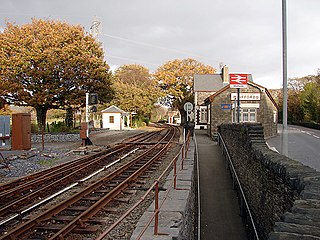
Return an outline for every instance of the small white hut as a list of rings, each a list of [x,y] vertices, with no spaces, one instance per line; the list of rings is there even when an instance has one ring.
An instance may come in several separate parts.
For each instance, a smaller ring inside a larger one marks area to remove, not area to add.
[[[102,126],[103,128],[107,128],[111,130],[122,130],[126,128],[129,128],[130,124],[130,114],[117,107],[113,105],[101,111],[102,115]]]

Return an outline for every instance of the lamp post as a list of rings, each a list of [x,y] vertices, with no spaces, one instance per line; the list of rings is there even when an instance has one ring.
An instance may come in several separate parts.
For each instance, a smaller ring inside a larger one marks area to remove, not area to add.
[[[286,0],[282,0],[282,37],[283,57],[283,127],[282,150],[282,154],[286,156],[288,156],[288,142],[287,121],[287,98],[288,100],[287,91],[287,27]]]
[[[282,37],[283,43],[282,41],[283,47],[283,129],[286,130],[287,130],[287,29],[286,4],[286,0],[282,0]]]

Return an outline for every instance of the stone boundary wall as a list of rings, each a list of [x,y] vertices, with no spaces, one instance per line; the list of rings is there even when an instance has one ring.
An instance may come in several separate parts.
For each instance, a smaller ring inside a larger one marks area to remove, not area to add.
[[[240,180],[253,215],[260,239],[279,240],[320,239],[320,173],[313,169],[301,163],[279,154],[269,149],[266,144],[263,132],[263,128],[261,124],[224,124],[219,126],[218,130],[225,142]]]
[[[80,133],[66,133],[60,132],[58,133],[45,133],[44,136],[44,141],[47,142],[64,142],[77,141],[81,141],[80,137]],[[42,135],[40,134],[32,134],[31,137],[31,142],[34,143],[41,143],[42,141]],[[109,129],[93,129],[95,130],[90,130],[90,131],[89,135],[104,132],[109,131]]]
[[[45,134],[44,135],[44,142],[62,142],[77,141],[81,141],[79,133],[47,133]],[[41,143],[42,141],[42,135],[40,134],[32,134],[31,137],[31,142],[34,143]]]

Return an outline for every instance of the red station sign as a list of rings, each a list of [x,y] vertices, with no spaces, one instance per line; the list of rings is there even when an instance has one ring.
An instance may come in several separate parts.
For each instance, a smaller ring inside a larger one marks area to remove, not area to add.
[[[230,81],[230,88],[247,88],[248,76],[248,74],[231,74],[229,75]]]

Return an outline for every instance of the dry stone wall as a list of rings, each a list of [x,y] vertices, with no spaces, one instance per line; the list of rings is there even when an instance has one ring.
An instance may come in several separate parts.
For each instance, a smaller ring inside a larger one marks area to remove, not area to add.
[[[320,239],[320,173],[315,170],[296,161],[279,154],[269,149],[266,144],[264,139],[263,128],[261,124],[224,124],[219,126],[218,130],[224,139],[241,182],[253,214],[256,226],[259,233],[260,239],[278,240],[301,239]]]
[[[81,141],[79,133],[47,133],[45,134],[44,135],[44,142],[64,142],[77,141]],[[32,143],[38,143],[42,142],[42,135],[40,134],[33,134],[31,137],[31,138]]]

